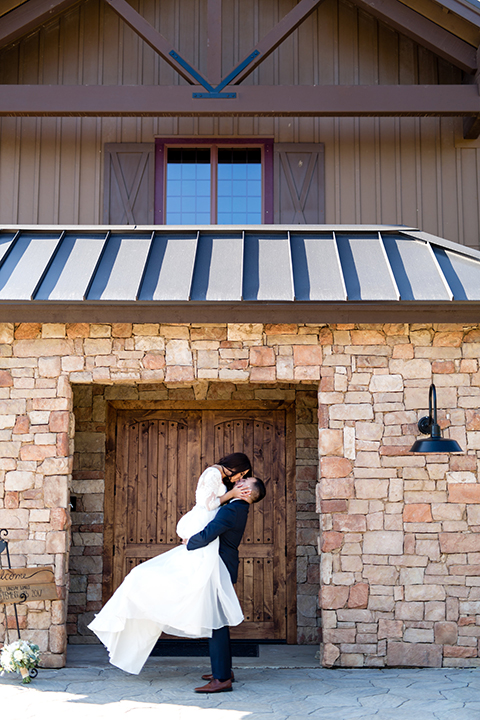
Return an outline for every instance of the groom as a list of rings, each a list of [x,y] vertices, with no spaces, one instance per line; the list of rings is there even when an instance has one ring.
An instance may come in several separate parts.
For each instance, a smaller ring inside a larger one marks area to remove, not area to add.
[[[238,547],[242,539],[246,524],[250,505],[260,501],[265,497],[266,492],[264,484],[260,479],[250,477],[242,481],[242,485],[250,489],[250,495],[245,499],[235,499],[220,507],[214,519],[200,532],[190,538],[187,544],[187,551],[205,547],[216,538],[219,537],[219,554],[228,570],[233,584],[237,581],[239,561]],[[232,691],[232,662],[229,627],[225,626],[212,632],[212,636],[209,640],[209,652],[211,661],[212,673],[202,678],[210,681],[204,686],[195,688],[195,692],[202,693],[214,693]]]

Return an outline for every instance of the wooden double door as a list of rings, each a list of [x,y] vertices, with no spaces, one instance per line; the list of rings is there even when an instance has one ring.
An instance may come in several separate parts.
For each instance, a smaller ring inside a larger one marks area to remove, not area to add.
[[[112,453],[115,467],[110,488],[106,488],[106,533],[105,560],[107,596],[119,586],[125,576],[134,566],[180,544],[175,529],[179,518],[193,506],[198,478],[205,468],[230,452],[245,452],[252,460],[254,471],[266,483],[267,495],[262,502],[251,507],[242,543],[239,549],[240,563],[236,589],[245,617],[244,623],[232,631],[233,638],[295,641],[296,630],[295,585],[295,530],[289,522],[287,482],[286,410],[120,410],[115,413],[115,448]]]

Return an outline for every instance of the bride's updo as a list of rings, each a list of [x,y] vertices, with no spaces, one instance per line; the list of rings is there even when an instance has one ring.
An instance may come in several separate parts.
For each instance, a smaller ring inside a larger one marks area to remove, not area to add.
[[[232,475],[242,472],[246,472],[249,476],[252,472],[252,468],[250,460],[244,453],[231,453],[221,458],[217,464],[231,471]],[[229,479],[225,477],[223,481],[229,491],[234,485],[228,481]]]

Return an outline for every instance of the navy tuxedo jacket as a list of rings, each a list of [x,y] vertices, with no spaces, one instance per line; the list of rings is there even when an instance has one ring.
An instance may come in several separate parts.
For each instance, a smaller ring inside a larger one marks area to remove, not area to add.
[[[237,581],[239,561],[238,547],[242,539],[247,520],[250,504],[243,500],[235,500],[221,506],[213,520],[200,532],[190,538],[187,547],[188,551],[204,547],[218,537],[220,542],[219,553],[229,572],[233,584]]]

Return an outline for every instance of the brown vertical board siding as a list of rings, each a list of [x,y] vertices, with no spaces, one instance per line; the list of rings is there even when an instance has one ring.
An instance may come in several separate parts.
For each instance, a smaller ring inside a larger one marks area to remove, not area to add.
[[[325,223],[384,222],[414,225],[457,242],[478,246],[478,202],[469,200],[477,185],[477,150],[473,162],[467,148],[454,150],[454,128],[459,126],[457,119],[357,119],[233,119],[159,119],[5,118],[1,120],[0,151],[0,219],[3,223],[94,224],[101,220],[104,143],[154,142],[154,134],[250,135],[258,133],[274,135],[276,142],[324,142],[326,160]],[[460,71],[343,0],[327,0],[247,79],[246,83],[403,83],[460,82]],[[92,84],[143,83],[177,84],[179,77],[100,0],[89,0],[0,52],[0,83]],[[224,0],[222,16],[222,62],[224,74],[247,54],[255,44],[294,4],[293,0]],[[206,60],[205,0],[191,0],[184,11],[177,0],[143,0],[134,5],[156,29],[173,42],[188,61],[198,61],[203,71]]]
[[[463,230],[467,244],[473,245],[475,241],[479,236],[479,220],[478,216],[479,190],[478,174],[479,174],[478,149],[463,149],[457,150],[460,156],[460,163],[459,161],[461,192],[462,214],[464,219]],[[471,212],[474,208],[477,208],[477,212]],[[476,181],[472,180],[476,175]]]
[[[378,51],[378,27],[377,23],[373,17],[360,10],[358,11],[358,82],[362,85],[368,85],[378,83],[378,67],[377,63]]]

